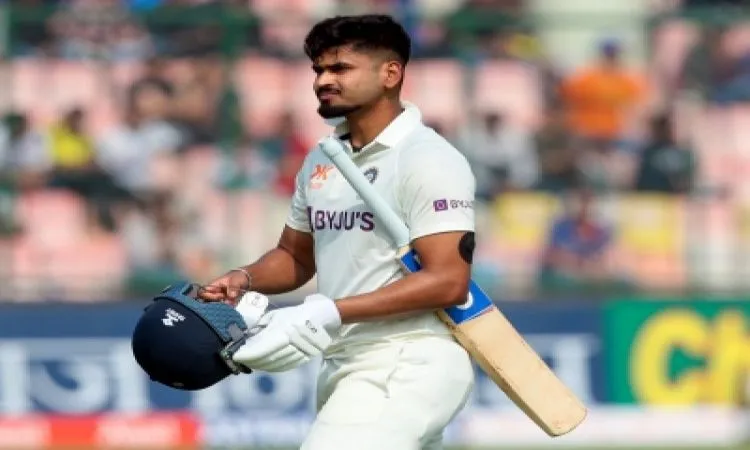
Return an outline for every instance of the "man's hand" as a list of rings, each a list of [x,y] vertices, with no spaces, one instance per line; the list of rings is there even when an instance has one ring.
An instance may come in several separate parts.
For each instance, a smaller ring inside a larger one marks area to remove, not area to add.
[[[341,326],[341,319],[334,301],[320,294],[307,296],[302,305],[269,311],[262,319],[258,326],[266,326],[262,330],[246,342],[233,356],[234,361],[254,370],[260,370],[270,372],[279,372],[293,369],[308,362],[325,351],[332,342],[331,334],[335,333]]]
[[[198,290],[197,297],[202,300],[209,302],[222,302],[235,307],[243,294],[250,288],[247,275],[241,271],[237,270],[233,270],[213,280]]]

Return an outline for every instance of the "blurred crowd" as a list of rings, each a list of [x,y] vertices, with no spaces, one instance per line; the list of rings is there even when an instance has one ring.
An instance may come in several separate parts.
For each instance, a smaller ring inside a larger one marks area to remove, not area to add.
[[[1,298],[12,298],[25,288],[39,296],[53,296],[67,287],[74,298],[90,278],[117,279],[123,283],[99,284],[96,293],[149,292],[180,275],[199,280],[226,268],[226,247],[233,247],[231,232],[217,238],[206,232],[225,197],[213,197],[216,192],[264,192],[284,198],[292,192],[294,176],[314,138],[305,121],[282,107],[261,133],[246,124],[243,101],[226,54],[228,40],[239,44],[239,53],[296,62],[302,55],[300,42],[312,21],[336,13],[384,12],[399,15],[414,37],[415,60],[453,60],[468,70],[490,62],[512,61],[535,73],[541,110],[533,120],[519,120],[513,109],[468,107],[465,120],[451,121],[427,114],[428,121],[464,152],[474,168],[480,202],[489,204],[505,195],[521,192],[546,193],[563,198],[563,206],[551,222],[538,261],[536,284],[554,289],[634,288],[608,261],[615,231],[594,212],[597,196],[626,192],[692,196],[710,193],[713,186],[701,177],[702,159],[691,133],[675,120],[686,98],[704,108],[740,108],[750,102],[750,51],[741,23],[702,24],[677,67],[667,70],[653,56],[657,51],[655,42],[646,65],[630,65],[627,42],[604,34],[595,44],[593,60],[568,70],[554,66],[525,16],[524,0],[364,0],[360,1],[142,0],[10,0],[13,11],[4,65],[27,60],[91,62],[104,66],[121,63],[138,65],[134,75],[110,90],[116,120],[104,121],[103,111],[73,100],[47,121],[14,103],[7,107],[0,128],[0,209],[7,278],[29,281],[6,289]],[[719,7],[726,15],[747,6],[745,1],[654,1],[654,14],[674,14]],[[65,254],[50,249],[65,239],[48,230],[36,233],[53,238],[55,245],[32,239],[38,220],[49,222],[48,228],[72,227],[75,222],[83,235]],[[93,262],[89,271],[75,271],[76,257],[84,258],[88,242]],[[242,24],[233,36],[221,25],[229,19]],[[274,80],[261,79],[251,85],[259,91]],[[183,63],[177,71],[169,62],[175,58]],[[81,210],[83,219],[71,218],[73,210]],[[46,273],[60,274],[54,283]],[[69,261],[51,265],[53,258]]]

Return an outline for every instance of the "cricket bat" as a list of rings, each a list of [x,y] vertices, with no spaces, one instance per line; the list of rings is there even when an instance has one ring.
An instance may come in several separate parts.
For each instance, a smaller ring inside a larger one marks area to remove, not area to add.
[[[437,315],[450,329],[455,338],[467,351],[482,369],[507,396],[534,422],[551,437],[563,435],[575,429],[586,417],[587,409],[529,345],[477,284],[471,280],[466,303],[439,311]],[[418,257],[410,247],[409,229],[365,177],[345,152],[341,143],[332,138],[327,138],[319,144],[322,150],[369,207],[373,209],[377,220],[383,224],[399,250],[398,255],[402,268],[408,273],[420,270]]]

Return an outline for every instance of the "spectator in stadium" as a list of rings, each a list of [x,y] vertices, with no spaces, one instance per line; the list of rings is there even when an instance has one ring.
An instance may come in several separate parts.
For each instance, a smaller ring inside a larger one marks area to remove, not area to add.
[[[244,135],[234,148],[230,158],[224,159],[216,179],[225,189],[257,189],[268,190],[273,188],[276,179],[278,168],[277,160],[268,157],[261,146],[249,135]]]
[[[617,40],[607,39],[600,44],[599,57],[592,65],[580,68],[561,82],[561,94],[562,106],[566,113],[568,125],[574,133],[586,143],[588,147],[604,151],[622,147],[628,143],[628,127],[637,117],[638,109],[646,99],[647,85],[644,76],[628,69],[623,61],[621,44]]]
[[[94,153],[93,144],[84,129],[85,113],[81,107],[74,107],[65,113],[59,122],[52,125],[49,131],[49,143],[52,160],[56,169],[63,173],[68,172],[81,172],[89,170],[94,164]]]
[[[672,122],[669,116],[665,114],[654,117],[651,122],[651,136],[650,140],[642,152],[634,186],[636,190],[677,194],[685,194],[691,192],[694,186],[696,175],[696,155],[691,149],[675,141]]]
[[[219,22],[213,19],[230,12],[233,19],[243,18],[236,9],[228,10],[236,1],[230,4],[230,0],[217,1],[169,0],[162,1],[151,10],[157,15],[177,17],[191,17],[187,20],[150,21],[148,25],[148,29],[154,40],[159,54],[175,57],[193,57],[208,54],[221,52],[221,44],[225,34]],[[247,0],[244,7],[249,10]]]
[[[146,29],[137,23],[128,21],[119,25],[112,30],[110,43],[107,48],[106,56],[109,60],[116,61],[126,61],[131,60],[138,61],[142,61],[149,58],[154,54],[155,50],[154,44],[151,36]]]
[[[183,134],[168,118],[171,92],[163,83],[138,83],[128,92],[123,119],[119,126],[105,133],[97,143],[97,160],[114,179],[118,187],[126,193],[116,211],[116,222],[129,253],[136,285],[153,288],[170,277],[174,277],[174,235],[177,228],[175,214],[170,205],[176,186],[173,179],[156,176],[166,167],[166,173],[174,173],[179,167],[179,152],[185,140]]]
[[[52,165],[43,135],[32,128],[26,115],[19,112],[9,112],[4,116],[0,125],[0,182],[6,189],[19,190],[33,189],[44,186],[47,182]]]
[[[277,163],[277,173],[274,183],[274,187],[277,192],[284,195],[293,195],[295,188],[295,176],[310,148],[311,144],[303,135],[291,111],[282,114],[278,131],[272,136],[261,140],[260,145],[265,158]]]
[[[682,65],[675,88],[693,94],[703,101],[710,101],[719,88],[730,80],[732,60],[725,50],[724,45],[727,29],[725,25],[705,25],[700,30],[700,35],[696,42],[689,50]]]
[[[218,140],[216,117],[224,77],[222,62],[216,59],[207,57],[189,59],[185,70],[181,71],[181,76],[175,77],[172,83],[173,91],[170,116],[174,121],[183,130],[190,145],[201,145],[213,143]]]
[[[54,188],[68,189],[75,192],[86,200],[93,225],[101,225],[111,230],[114,226],[113,219],[109,207],[112,200],[117,197],[117,189],[111,177],[97,164],[94,145],[87,133],[84,124],[86,115],[82,108],[75,107],[67,111],[59,121],[50,127],[47,138],[48,150],[51,163],[51,176],[47,186]]]
[[[750,50],[747,50],[737,55],[728,56],[724,51],[724,71],[722,79],[715,85],[709,100],[713,102],[717,105],[726,106],[734,104],[745,104],[750,103]]]
[[[593,211],[595,199],[591,190],[587,187],[581,187],[572,191],[564,201],[564,213],[553,221],[541,257],[541,263],[538,275],[538,284],[540,288],[558,293],[587,290],[626,287],[616,272],[611,260],[611,253],[613,249],[613,229],[598,218]]]
[[[531,134],[509,122],[507,116],[493,112],[483,113],[477,120],[470,120],[467,126],[459,132],[458,145],[472,166],[475,174],[477,186],[477,197],[486,200],[490,200],[500,193],[510,190],[522,190],[534,187],[539,175],[538,161]]]
[[[553,192],[565,191],[574,188],[581,179],[582,175],[579,167],[578,152],[570,132],[565,124],[563,115],[559,112],[552,111],[547,114],[541,127],[534,135],[534,145],[539,158],[540,174],[538,182],[534,188],[539,190]]]
[[[146,199],[152,196],[157,188],[156,181],[149,173],[154,159],[160,155],[172,155],[182,148],[186,138],[178,127],[170,121],[169,116],[171,101],[171,91],[167,85],[155,82],[143,82],[134,86],[128,93],[122,121],[118,127],[106,132],[97,145],[97,158],[100,163],[114,178],[119,185],[137,198]]]
[[[137,91],[143,86],[157,85],[166,92],[172,92],[174,89],[174,84],[167,74],[169,66],[169,59],[159,56],[155,56],[146,60],[142,67],[143,71],[141,76],[134,81],[130,88],[131,91]]]
[[[696,93],[703,100],[718,106],[727,106],[738,103],[747,104],[750,100],[750,52],[743,43],[744,26],[743,22],[725,21],[706,21],[701,25],[700,34],[685,58],[680,76],[679,85],[681,89]],[[704,16],[715,14],[719,17],[729,17],[742,16],[750,5],[749,0],[683,0],[681,7],[684,12]],[[744,51],[736,51],[742,47]]]
[[[72,0],[58,3],[58,10],[47,23],[57,46],[56,53],[63,58],[74,59],[104,58],[109,59],[126,57],[140,59],[148,57],[152,50],[150,38],[143,28],[138,25],[124,3],[117,0]]]

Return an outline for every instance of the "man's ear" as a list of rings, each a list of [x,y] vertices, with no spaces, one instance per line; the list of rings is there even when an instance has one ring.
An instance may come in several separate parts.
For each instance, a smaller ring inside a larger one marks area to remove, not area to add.
[[[389,60],[384,63],[383,68],[383,82],[384,86],[388,89],[392,89],[398,86],[402,83],[404,75],[404,66],[400,62],[393,60]]]

